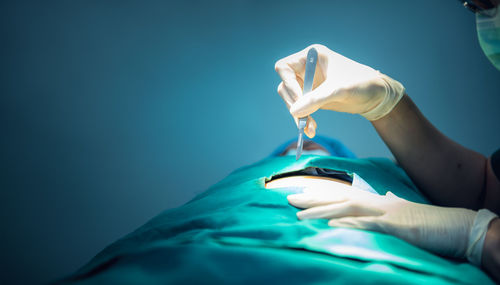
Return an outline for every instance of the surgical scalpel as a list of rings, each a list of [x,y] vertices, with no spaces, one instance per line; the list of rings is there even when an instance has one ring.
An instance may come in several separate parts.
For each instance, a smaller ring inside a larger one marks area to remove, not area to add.
[[[314,77],[317,61],[318,54],[316,48],[310,48],[307,54],[305,70],[304,82],[303,87],[303,96],[312,90]],[[306,126],[307,121],[307,117],[302,117],[304,118],[299,118],[298,123],[298,127],[299,131],[296,152],[296,160],[298,160],[302,154],[304,134],[304,130]]]

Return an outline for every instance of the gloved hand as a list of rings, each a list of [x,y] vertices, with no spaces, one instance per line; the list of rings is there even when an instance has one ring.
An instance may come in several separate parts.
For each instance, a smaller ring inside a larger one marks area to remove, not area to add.
[[[316,44],[276,62],[275,68],[282,80],[278,87],[278,92],[285,102],[294,118],[305,117],[320,109],[325,109],[356,114],[360,114],[369,120],[377,120],[389,113],[399,101],[405,93],[404,87],[398,82],[374,69],[351,60],[321,45]],[[312,91],[302,97],[302,90],[307,52],[313,46],[318,52],[318,61]],[[305,130],[306,134],[310,137],[314,136],[316,124],[312,118],[308,118],[308,124]]]
[[[424,249],[441,255],[453,257],[467,257],[470,261],[479,265],[481,260],[482,247],[488,224],[495,215],[486,210],[481,210],[479,215],[474,211],[462,208],[447,208],[415,203],[402,199],[390,192],[385,195],[378,195],[361,190],[354,187],[340,187],[333,189],[318,189],[306,188],[303,193],[288,196],[289,203],[299,208],[307,208],[297,213],[298,219],[329,219],[329,225],[333,227],[344,227],[368,230],[394,235]]]

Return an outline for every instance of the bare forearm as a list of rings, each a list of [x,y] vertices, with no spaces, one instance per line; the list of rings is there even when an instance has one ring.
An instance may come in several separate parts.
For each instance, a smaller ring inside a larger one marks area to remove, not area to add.
[[[490,275],[497,283],[500,283],[500,218],[495,218],[497,219],[492,220],[488,228],[484,243],[482,255],[482,266]]]
[[[414,182],[434,203],[445,206],[465,207],[475,209],[482,208],[484,198],[485,168],[487,160],[483,155],[468,149],[454,142],[442,134],[424,117],[409,97],[405,95],[392,111],[387,116],[372,122],[376,130],[392,152],[399,164],[403,167]]]

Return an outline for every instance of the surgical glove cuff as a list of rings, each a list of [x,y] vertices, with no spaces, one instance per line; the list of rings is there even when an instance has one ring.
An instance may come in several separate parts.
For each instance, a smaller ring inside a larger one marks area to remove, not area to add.
[[[482,209],[478,211],[478,212],[474,220],[470,233],[466,252],[466,256],[469,262],[477,266],[481,266],[481,262],[483,246],[489,223],[495,218],[499,216],[486,209]]]
[[[364,113],[360,114],[370,121],[377,120],[385,116],[392,111],[392,110],[402,98],[405,92],[405,89],[403,85],[397,81],[383,74],[382,73],[380,79],[381,79],[386,90],[385,95],[381,103],[380,103],[372,109]]]

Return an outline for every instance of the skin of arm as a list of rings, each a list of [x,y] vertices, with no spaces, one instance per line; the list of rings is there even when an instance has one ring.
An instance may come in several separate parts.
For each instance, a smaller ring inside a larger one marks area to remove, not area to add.
[[[448,138],[433,126],[423,115],[406,93],[401,100],[389,114],[382,118],[371,122],[399,163],[422,192],[437,205],[453,207],[462,207],[475,210],[485,208],[497,214],[500,214],[500,182],[492,170],[490,160],[478,153],[461,146]],[[496,281],[500,283],[500,219],[496,218],[490,222],[483,247],[482,258],[482,266]]]
[[[492,170],[489,160],[483,155],[459,145],[444,135],[427,120],[412,101],[406,94],[388,115],[372,123],[378,133],[389,148],[397,160],[420,190],[434,203],[441,206],[470,208],[474,210],[486,208],[498,214],[500,213],[500,184]]]

